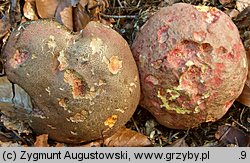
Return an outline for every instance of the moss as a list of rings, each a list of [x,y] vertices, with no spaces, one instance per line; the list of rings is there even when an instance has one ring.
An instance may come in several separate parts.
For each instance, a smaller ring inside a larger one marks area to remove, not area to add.
[[[159,106],[162,108],[164,107],[168,110],[172,110],[177,112],[176,113],[180,114],[184,114],[188,113],[187,114],[191,113],[191,111],[184,108],[178,107],[174,107],[170,106],[168,102],[170,100],[167,100],[165,96],[164,98],[160,93],[160,91],[158,91],[158,93],[157,97],[160,98],[163,104]]]
[[[177,90],[173,89],[167,89],[167,93],[168,93],[172,96],[167,100],[172,101],[176,99],[180,96],[180,94]]]

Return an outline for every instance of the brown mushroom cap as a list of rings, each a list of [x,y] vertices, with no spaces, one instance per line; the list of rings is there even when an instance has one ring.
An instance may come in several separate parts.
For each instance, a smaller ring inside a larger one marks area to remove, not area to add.
[[[137,68],[131,52],[127,43],[117,32],[108,27],[96,22],[90,22],[84,30],[77,34],[71,33],[58,23],[52,20],[40,20],[22,24],[16,30],[12,32],[4,49],[3,54],[5,62],[4,66],[9,80],[19,85],[29,94],[33,101],[34,106],[33,110],[30,114],[30,122],[33,129],[39,133],[48,133],[51,139],[68,143],[77,143],[91,140],[103,137],[109,136],[126,123],[134,112],[139,102],[140,92],[140,88]]]
[[[138,33],[136,38],[132,46],[132,51],[138,66],[140,77],[142,93],[142,99],[140,104],[151,112],[161,124],[171,128],[184,129],[194,127],[203,122],[216,121],[224,115],[242,91],[247,74],[248,68],[246,55],[237,28],[228,16],[218,9],[204,6],[193,6],[189,4],[179,3],[168,7],[164,7],[148,20]]]

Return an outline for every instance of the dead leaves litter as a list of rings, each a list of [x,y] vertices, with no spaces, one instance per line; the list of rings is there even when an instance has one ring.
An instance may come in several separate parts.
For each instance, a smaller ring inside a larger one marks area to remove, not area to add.
[[[150,146],[152,145],[150,140],[147,137],[147,136],[141,134],[135,131],[128,129],[124,127],[121,127],[116,133],[110,137],[105,139],[104,141],[104,145],[110,147],[143,147]]]
[[[99,15],[99,13],[104,12],[109,5],[108,1],[106,0],[52,0],[25,0],[24,8],[23,9],[24,15],[27,19],[31,20],[35,20],[39,18],[54,18],[60,23],[65,25],[68,29],[76,31],[79,31],[85,27],[89,21],[93,20],[94,21],[98,21],[101,19]]]
[[[245,147],[250,146],[250,136],[248,135],[244,132],[238,128],[233,126],[221,125],[223,126],[219,126],[217,131],[215,135],[215,139],[216,137],[219,141],[219,146],[232,146],[232,145],[240,147]]]

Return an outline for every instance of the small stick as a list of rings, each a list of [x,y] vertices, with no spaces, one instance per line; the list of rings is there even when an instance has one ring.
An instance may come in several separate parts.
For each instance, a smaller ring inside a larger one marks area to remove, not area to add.
[[[137,132],[141,133],[139,128],[138,127],[138,126],[133,117],[131,118],[135,127],[137,131]]]
[[[120,1],[121,0],[118,0],[118,2],[121,8],[123,8],[124,7]]]
[[[137,16],[135,15],[108,15],[101,13],[100,14],[101,16],[107,18],[113,18],[120,19],[124,18],[131,19],[137,18]]]
[[[247,132],[250,132],[248,128],[247,128],[243,125],[238,122],[232,118],[233,121]]]

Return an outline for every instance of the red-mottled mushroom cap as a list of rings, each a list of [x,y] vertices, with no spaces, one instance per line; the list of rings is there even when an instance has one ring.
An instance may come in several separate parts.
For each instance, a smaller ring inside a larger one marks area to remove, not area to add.
[[[194,127],[203,122],[216,121],[224,115],[242,91],[247,76],[248,66],[245,51],[240,38],[237,28],[228,16],[218,9],[204,6],[193,6],[188,4],[181,3],[163,8],[148,20],[138,33],[132,47],[132,51],[136,60],[139,70],[142,89],[142,99],[140,104],[151,112],[161,124],[171,128],[184,129]]]

